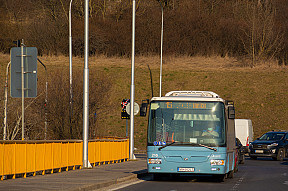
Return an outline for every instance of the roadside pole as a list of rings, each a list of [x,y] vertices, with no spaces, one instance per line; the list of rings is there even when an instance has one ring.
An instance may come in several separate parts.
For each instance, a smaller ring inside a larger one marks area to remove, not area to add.
[[[162,17],[161,33],[161,53],[159,54],[161,54],[160,58],[161,56],[160,61],[161,59],[160,63],[161,61],[160,66],[160,88],[159,93],[160,91],[160,95],[159,97],[163,96],[162,95],[162,73],[163,57],[163,33],[164,19],[163,12],[164,12],[162,3],[160,3],[161,5],[161,17],[162,15],[161,19]]]
[[[130,160],[135,159],[134,152],[134,93],[135,88],[134,81],[134,74],[135,56],[135,18],[136,4],[135,0],[133,0],[133,4],[132,19],[132,44],[131,63],[131,93],[130,98],[131,98],[130,102],[131,110],[130,108],[131,113],[130,118],[130,147],[129,158]]]
[[[128,119],[126,119],[126,138],[128,138]]]
[[[11,47],[11,51],[10,86],[11,97],[22,98],[22,113],[21,117],[22,125],[22,140],[26,139],[25,138],[25,109],[24,103],[25,98],[33,98],[37,97],[37,47],[26,47],[22,38],[21,47],[17,46],[18,47]],[[20,41],[19,42],[20,45]]]
[[[45,71],[46,78],[45,89],[46,94],[45,95],[45,103],[44,107],[45,105],[44,111],[45,109],[45,119],[44,126],[45,124],[44,129],[45,127],[44,132],[44,140],[48,139],[47,138],[47,114],[48,116],[47,111],[48,95],[48,74],[47,69],[44,63],[38,58],[37,59],[41,64],[44,67]]]
[[[24,47],[24,41],[22,38],[21,49],[21,80],[22,94],[21,92],[22,98],[22,140],[24,140],[24,128],[25,122],[24,124],[24,119],[25,113],[24,115],[25,110],[24,103],[24,49],[23,51]]]
[[[5,90],[3,91],[5,91],[4,102],[4,125],[3,136],[3,140],[6,140],[7,138],[7,111],[8,95],[8,80],[9,68],[11,63],[10,61],[7,65],[6,73],[5,86],[4,85]]]
[[[72,123],[73,107],[73,97],[72,80],[72,19],[71,12],[72,4],[73,0],[70,1],[69,14],[69,70],[70,86],[70,111],[69,115],[70,125],[70,137],[72,140]]]
[[[88,0],[85,0],[85,33],[84,38],[85,42],[84,55],[85,53],[84,64],[84,77],[83,104],[83,168],[88,168],[88,163],[89,165],[88,158],[88,139],[89,119],[89,70],[88,66],[89,50],[88,42],[89,38],[89,7]]]

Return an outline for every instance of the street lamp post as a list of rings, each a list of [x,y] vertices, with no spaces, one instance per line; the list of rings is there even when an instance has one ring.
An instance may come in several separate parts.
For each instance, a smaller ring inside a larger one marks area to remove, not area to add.
[[[161,19],[162,17],[161,33],[161,53],[159,54],[161,54],[160,58],[161,56],[160,60],[161,58],[160,69],[160,92],[159,90],[160,94],[160,98],[162,95],[162,72],[163,56],[163,36],[164,20],[164,15],[163,17],[164,13],[163,6],[161,3],[161,17],[162,15]]]
[[[72,122],[73,106],[73,98],[72,81],[72,18],[71,14],[72,2],[73,0],[70,1],[69,14],[69,67],[70,89],[70,113],[69,117],[70,121],[70,135],[72,139]]]
[[[45,98],[45,119],[44,126],[45,124],[44,129],[45,127],[44,132],[44,140],[48,139],[47,138],[47,114],[48,116],[47,111],[48,95],[48,74],[47,69],[44,63],[38,58],[37,60],[41,63],[45,70],[46,79],[45,88],[46,92],[45,90],[46,93]]]
[[[25,104],[24,99],[24,91],[25,93],[24,86],[25,88],[24,83],[24,45],[25,47],[24,42],[24,41],[22,38],[21,49],[21,87],[22,103],[22,140],[24,140],[24,129],[25,123],[24,118],[25,114],[24,113],[25,111],[24,102]]]
[[[9,70],[11,62],[10,61],[7,65],[6,74],[5,85],[4,89],[5,88],[4,109],[4,125],[3,136],[3,140],[6,140],[7,138],[7,111],[8,95],[8,78]]]
[[[160,3],[161,9],[161,39],[160,56],[160,79],[159,84],[160,84],[159,88],[160,87],[159,93],[161,98],[162,94],[162,73],[163,57],[163,39],[164,23],[164,6],[167,6],[169,1],[170,0],[156,0]]]
[[[130,114],[130,145],[129,160],[134,159],[134,93],[135,86],[134,83],[134,74],[135,56],[135,19],[136,5],[135,0],[133,0],[132,20],[132,44],[131,63],[131,92],[130,107],[131,105]]]
[[[88,158],[88,140],[89,120],[89,67],[88,69],[89,48],[88,44],[89,40],[89,3],[88,5],[89,0],[85,0],[85,32],[84,39],[85,43],[84,54],[85,55],[84,62],[84,73],[83,102],[83,166],[84,168],[88,168],[88,163],[89,165]]]

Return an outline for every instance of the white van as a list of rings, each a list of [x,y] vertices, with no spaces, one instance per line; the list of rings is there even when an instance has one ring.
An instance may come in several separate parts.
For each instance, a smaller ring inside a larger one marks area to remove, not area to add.
[[[248,152],[249,144],[249,143],[253,141],[253,130],[252,121],[249,119],[235,119],[235,134],[236,138],[238,138],[241,142],[244,147],[245,152]]]

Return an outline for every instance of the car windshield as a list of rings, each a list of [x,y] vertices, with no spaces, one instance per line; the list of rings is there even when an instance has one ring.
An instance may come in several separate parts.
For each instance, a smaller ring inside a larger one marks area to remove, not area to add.
[[[258,139],[261,140],[280,140],[284,137],[284,133],[267,133],[263,135]]]

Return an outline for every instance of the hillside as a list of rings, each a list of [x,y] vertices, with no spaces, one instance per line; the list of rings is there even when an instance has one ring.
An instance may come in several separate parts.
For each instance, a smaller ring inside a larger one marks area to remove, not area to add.
[[[135,54],[140,55],[159,54],[160,50],[161,20],[161,8],[159,1],[164,2],[164,16],[163,51],[164,55],[212,56],[222,56],[249,58],[250,62],[245,63],[253,68],[260,61],[278,60],[279,65],[288,65],[288,42],[287,38],[288,32],[288,0],[239,0],[235,1],[219,0],[199,0],[195,1],[187,0],[137,0],[137,6],[135,28]],[[23,38],[26,46],[37,47],[39,55],[63,55],[68,56],[68,33],[70,0],[0,0],[0,52],[9,54],[10,48],[14,46],[12,42]],[[89,49],[90,55],[123,56],[129,57],[131,53],[131,33],[132,7],[131,0],[89,0]],[[71,7],[72,23],[72,46],[74,56],[84,56],[84,4],[82,0],[74,0]]]
[[[163,94],[173,90],[207,90],[215,92],[225,99],[234,100],[237,118],[248,118],[252,120],[254,129],[255,138],[269,130],[284,129],[288,130],[288,123],[286,119],[288,115],[288,77],[288,67],[280,67],[275,63],[264,64],[253,68],[242,66],[246,63],[230,58],[210,57],[179,57],[172,56],[164,58],[162,88]],[[96,56],[98,57],[90,57],[89,63],[90,75],[90,139],[99,136],[114,136],[125,137],[126,121],[120,119],[121,103],[122,99],[130,97],[131,65],[131,60],[127,58]],[[73,57],[74,100],[73,129],[69,129],[69,67],[68,63],[69,57],[38,57],[47,66],[49,83],[48,114],[48,139],[57,139],[82,138],[82,97],[83,85],[82,81],[83,75],[83,58]],[[143,57],[139,56],[135,58],[135,100],[139,105],[142,100],[151,98],[150,74],[148,68],[148,64],[152,72],[154,91],[154,96],[159,96],[159,66],[160,60],[158,56]],[[44,117],[43,113],[44,87],[44,71],[39,63],[38,68],[38,88],[39,96],[27,110],[26,118],[27,122],[26,139],[43,139]],[[135,120],[135,147],[141,150],[145,149],[146,143],[146,137],[147,119],[136,115]],[[21,115],[21,106],[16,98],[9,98],[8,109],[8,121],[10,129],[14,126],[17,116]],[[10,59],[8,55],[0,54],[1,86],[4,87],[4,77],[6,66]],[[3,120],[3,112],[0,113],[1,121]],[[2,87],[0,94],[4,95]],[[27,99],[26,103],[31,102]]]

